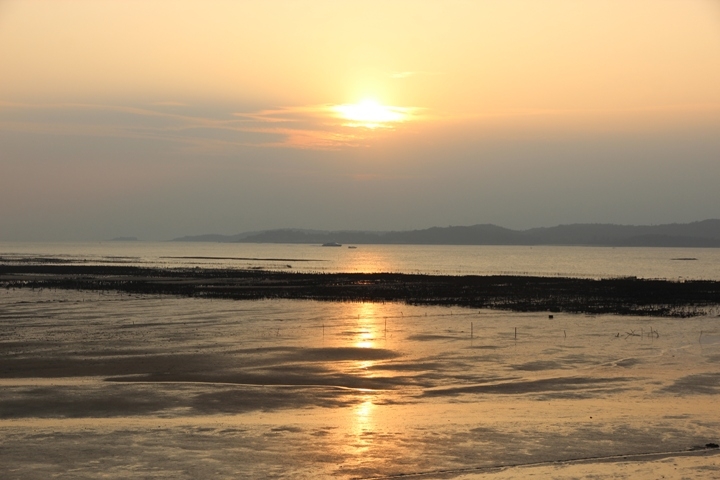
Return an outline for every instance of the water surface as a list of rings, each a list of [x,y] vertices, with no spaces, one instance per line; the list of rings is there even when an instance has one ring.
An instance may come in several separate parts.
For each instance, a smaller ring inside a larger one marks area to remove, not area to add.
[[[357,245],[357,249],[291,244],[195,243],[98,242],[94,243],[0,243],[0,255],[5,261],[31,256],[40,261],[49,258],[97,264],[120,264],[174,267],[235,268],[256,268],[304,272],[382,272],[451,275],[524,275],[605,278],[631,276],[674,280],[691,279],[720,280],[720,249],[702,248],[678,248],[549,246],[476,246],[400,245]]]

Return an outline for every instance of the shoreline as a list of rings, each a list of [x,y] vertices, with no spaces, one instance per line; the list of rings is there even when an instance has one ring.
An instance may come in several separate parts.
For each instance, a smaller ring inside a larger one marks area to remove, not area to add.
[[[415,305],[432,305],[498,309],[522,312],[553,312],[674,317],[686,317],[720,314],[720,281],[702,280],[674,281],[633,278],[590,279],[563,277],[510,276],[450,276],[390,273],[293,273],[262,270],[238,270],[195,268],[190,269],[48,264],[47,265],[14,264],[0,264],[0,288],[46,288],[99,291],[115,291],[133,294],[149,294],[244,300],[279,299],[297,299],[345,302],[398,302]]]

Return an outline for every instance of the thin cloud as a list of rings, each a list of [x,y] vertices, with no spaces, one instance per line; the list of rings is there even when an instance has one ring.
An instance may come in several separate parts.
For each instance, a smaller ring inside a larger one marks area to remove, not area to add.
[[[173,143],[182,150],[191,149],[195,151],[206,149],[207,153],[228,153],[240,147],[264,144],[271,140],[281,140],[281,135],[244,128],[238,120],[176,114],[156,111],[151,109],[111,105],[87,104],[20,104],[0,103],[0,124],[4,130],[37,134],[53,134],[77,136],[113,137],[147,139]]]
[[[149,105],[158,106],[187,106],[187,104],[179,102],[173,101],[160,101],[158,102],[154,102]]]
[[[359,147],[366,144],[365,138],[359,135],[316,130],[294,129],[270,129],[266,130],[260,130],[266,133],[280,134],[284,135],[283,141],[266,143],[261,146],[304,149],[327,150],[338,150],[344,147]]]
[[[281,143],[266,144],[263,146],[273,146],[309,149],[336,149],[368,145],[371,140],[379,135],[381,130],[390,131],[397,128],[402,123],[418,119],[421,109],[412,107],[383,107],[390,111],[403,113],[404,121],[386,122],[358,121],[342,116],[342,105],[322,104],[309,106],[287,107],[250,112],[233,113],[234,116],[248,123],[256,122],[262,128],[255,130],[270,133],[276,133],[285,137]]]
[[[180,114],[154,108],[96,104],[24,104],[0,102],[0,125],[4,130],[39,134],[150,139],[174,144],[180,151],[205,152],[211,154],[231,154],[245,147],[265,147],[330,150],[367,146],[374,138],[388,134],[400,125],[392,125],[381,129],[369,122],[352,122],[340,115],[336,105],[327,104],[306,106],[284,107],[247,112],[207,115]],[[416,119],[420,108],[386,107],[406,113],[407,121]],[[158,102],[155,107],[167,106],[169,102]]]

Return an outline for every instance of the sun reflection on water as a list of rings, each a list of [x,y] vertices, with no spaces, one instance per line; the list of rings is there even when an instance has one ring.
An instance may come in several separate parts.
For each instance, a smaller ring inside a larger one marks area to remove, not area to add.
[[[352,434],[355,441],[353,442],[354,454],[362,454],[366,452],[372,447],[375,428],[375,421],[374,414],[376,407],[372,400],[372,395],[366,395],[361,403],[356,406],[353,411],[353,417]]]
[[[375,337],[372,329],[365,328],[361,327],[358,331],[354,345],[355,347],[362,348],[371,348],[375,347]]]
[[[392,264],[389,260],[386,254],[366,248],[359,248],[352,251],[352,255],[347,256],[342,262],[340,269],[348,272],[367,273],[388,272],[392,271]]]
[[[360,348],[375,348],[378,335],[377,326],[377,320],[375,312],[376,308],[376,304],[370,303],[357,304],[356,313],[357,311],[357,324],[354,330],[356,332],[354,342],[354,346]]]
[[[353,354],[353,359],[338,366],[343,369],[345,374],[352,376],[359,380],[358,384],[372,388],[358,388],[353,391],[353,407],[344,415],[347,440],[342,447],[348,456],[346,466],[352,465],[356,468],[377,468],[378,443],[381,439],[378,435],[378,401],[382,404],[382,397],[387,394],[380,390],[374,390],[375,382],[379,374],[375,367],[385,359],[381,350],[387,348],[385,336],[385,319],[390,311],[394,310],[394,306],[377,303],[364,302],[343,304],[341,321],[342,327],[342,342],[339,346],[357,349]]]

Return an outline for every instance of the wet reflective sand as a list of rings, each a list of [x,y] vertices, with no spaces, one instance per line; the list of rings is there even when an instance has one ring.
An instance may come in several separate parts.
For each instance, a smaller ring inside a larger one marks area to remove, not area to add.
[[[426,478],[581,478],[593,474],[601,478],[711,478],[720,474],[716,449],[694,449],[720,439],[720,413],[716,410],[720,384],[720,329],[717,317],[673,318],[529,314],[374,303],[323,303],[307,301],[227,301],[63,291],[1,290],[0,295],[0,460],[6,478],[126,478],[132,476],[160,478],[357,478],[417,475]]]

